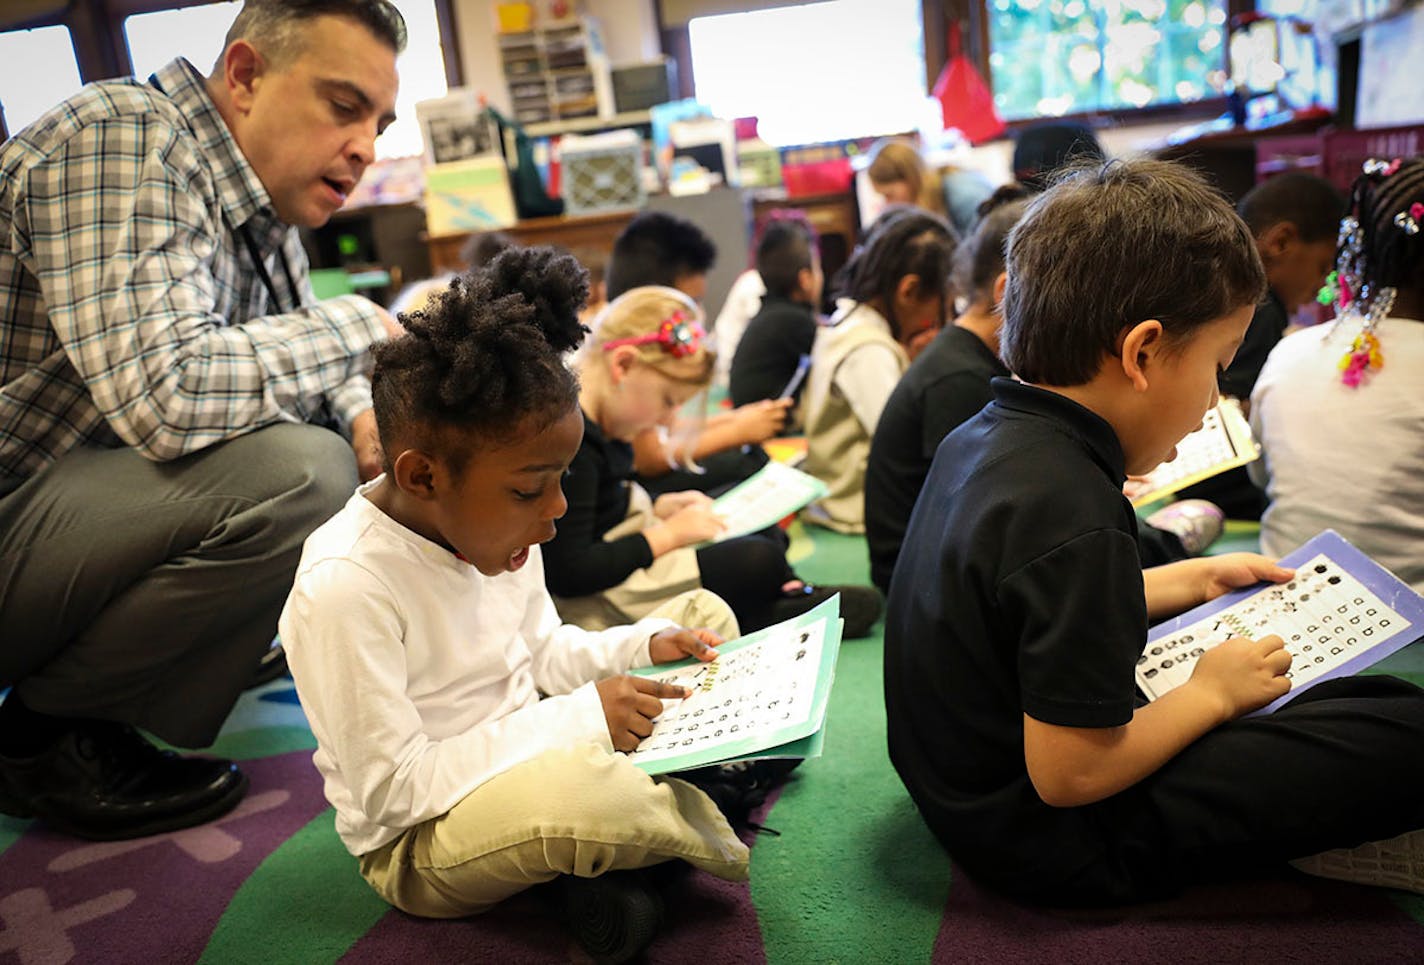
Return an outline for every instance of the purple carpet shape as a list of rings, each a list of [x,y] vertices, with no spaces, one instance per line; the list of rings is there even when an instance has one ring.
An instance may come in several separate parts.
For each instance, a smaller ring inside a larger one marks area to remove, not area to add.
[[[18,960],[26,965],[60,965],[72,961],[183,963],[197,961],[234,894],[266,857],[327,807],[309,751],[303,750],[241,764],[252,784],[246,797],[232,813],[197,828],[130,841],[98,843],[79,841],[34,825],[0,857],[0,960]]]

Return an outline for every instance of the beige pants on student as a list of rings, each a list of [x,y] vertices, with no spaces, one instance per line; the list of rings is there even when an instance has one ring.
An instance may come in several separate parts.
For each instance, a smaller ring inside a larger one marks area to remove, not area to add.
[[[621,584],[599,593],[580,597],[555,597],[556,608],[564,621],[586,629],[599,630],[636,621],[650,615],[660,606],[679,594],[701,587],[700,569],[694,547],[683,547],[671,551],[655,559],[650,566],[636,571]],[[624,520],[604,535],[604,542],[611,542],[642,531],[659,521],[652,511],[652,499],[643,487],[634,482],[630,484],[629,508]]]
[[[620,754],[607,754],[597,744],[585,743],[544,753],[493,778],[466,796],[447,814],[407,830],[399,838],[360,858],[360,872],[382,898],[401,910],[420,917],[451,918],[478,913],[527,888],[564,874],[591,877],[610,871],[640,868],[678,858],[729,881],[747,878],[749,853],[713,802],[698,788],[672,777],[650,778]],[[675,598],[653,613],[692,627],[708,626],[730,639],[739,633],[728,605],[706,590],[695,590]]]

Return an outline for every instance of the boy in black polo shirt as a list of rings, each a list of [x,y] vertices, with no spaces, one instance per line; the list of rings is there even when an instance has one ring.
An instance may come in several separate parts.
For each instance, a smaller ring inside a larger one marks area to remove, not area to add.
[[[1167,457],[1217,399],[1216,379],[1240,345],[1265,279],[1246,224],[1199,177],[1176,165],[1142,160],[1082,170],[1037,199],[1010,237],[1001,351],[1025,384],[996,379],[993,402],[948,437],[938,451],[895,569],[886,625],[885,679],[890,757],[931,829],[967,871],[1014,896],[1049,903],[1119,903],[1169,894],[1188,882],[1239,874],[1309,855],[1303,870],[1424,890],[1424,833],[1424,771],[1424,690],[1390,677],[1347,678],[1317,685],[1271,716],[1240,718],[1288,691],[1289,655],[1278,636],[1232,640],[1203,655],[1189,683],[1142,707],[1133,676],[1150,621],[1164,618],[1238,587],[1292,575],[1259,555],[1237,553],[1142,570],[1135,543],[1136,517],[1121,491],[1126,472],[1145,472]],[[1403,862],[1404,875],[1371,874],[1354,862],[1366,851]]]
[[[801,358],[811,353],[817,328],[815,308],[819,303],[824,282],[814,236],[808,224],[782,219],[768,224],[758,245],[756,255],[757,269],[767,289],[760,309],[748,324],[731,363],[729,394],[734,407],[779,397],[796,373]],[[792,399],[799,399],[800,386],[796,388]]]

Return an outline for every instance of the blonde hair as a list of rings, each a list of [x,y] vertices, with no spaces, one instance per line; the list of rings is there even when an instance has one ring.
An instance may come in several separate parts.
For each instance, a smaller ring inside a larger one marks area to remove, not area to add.
[[[689,321],[705,328],[705,318],[701,309],[688,295],[674,288],[659,286],[645,286],[629,290],[606,305],[592,323],[592,331],[580,350],[578,367],[587,372],[590,359],[602,354],[608,342],[654,334],[673,314],[682,313]],[[707,346],[705,333],[692,352],[676,357],[664,345],[654,342],[631,346],[637,353],[637,361],[670,380],[703,388],[710,383],[716,356]]]
[[[871,161],[867,173],[873,185],[880,186],[902,181],[910,186],[917,206],[941,215],[945,214],[943,191],[938,173],[927,167],[917,150],[909,143],[899,140],[881,141],[872,148]]]

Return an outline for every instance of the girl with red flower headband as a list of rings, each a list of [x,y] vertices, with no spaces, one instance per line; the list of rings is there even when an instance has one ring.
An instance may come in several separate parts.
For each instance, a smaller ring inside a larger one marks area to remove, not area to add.
[[[709,544],[725,527],[712,511],[712,498],[698,491],[664,493],[654,500],[634,478],[632,440],[653,427],[671,428],[680,410],[708,389],[716,359],[707,346],[702,310],[687,295],[673,288],[650,286],[628,290],[603,309],[577,358],[585,436],[563,484],[569,509],[544,553],[547,583],[565,620],[590,628],[622,624],[639,618],[676,594],[702,586],[729,603],[744,632],[788,618],[841,591],[847,637],[865,635],[879,614],[879,594],[867,587],[808,587],[786,563],[786,535],[775,527],[742,537]]]
[[[1264,451],[1251,472],[1271,500],[1262,518],[1262,548],[1266,554],[1282,554],[1325,527],[1334,528],[1420,591],[1424,586],[1424,432],[1424,264],[1424,159],[1367,161],[1352,190],[1349,209],[1341,225],[1337,267],[1320,299],[1337,307],[1338,319],[1286,338],[1273,349],[1252,395],[1252,424]]]

